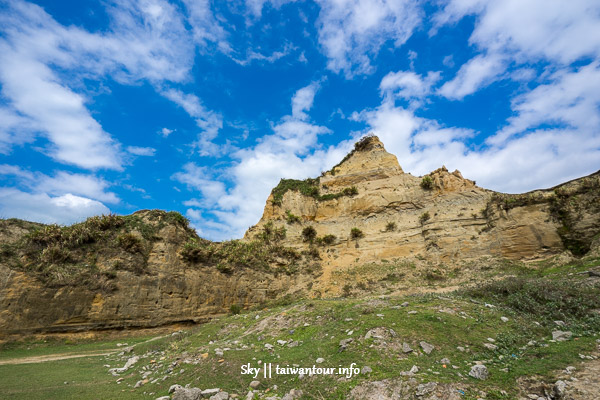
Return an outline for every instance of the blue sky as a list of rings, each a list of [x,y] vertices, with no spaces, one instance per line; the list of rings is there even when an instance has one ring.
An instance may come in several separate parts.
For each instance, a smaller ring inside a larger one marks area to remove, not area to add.
[[[361,136],[374,131],[407,172],[420,176],[444,165],[487,188],[505,192],[521,192],[550,186],[600,170],[600,3],[594,0],[428,0],[328,0],[306,1],[275,0],[217,1],[196,0],[0,1],[0,218],[15,217],[49,223],[69,224],[100,213],[128,214],[139,209],[156,208],[179,211],[188,217],[201,236],[216,240],[238,238],[260,218],[269,192],[281,178],[312,178],[338,162]]]

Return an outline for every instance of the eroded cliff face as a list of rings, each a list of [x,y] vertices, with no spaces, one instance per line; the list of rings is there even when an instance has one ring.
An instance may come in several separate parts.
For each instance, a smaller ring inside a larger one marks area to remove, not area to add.
[[[361,288],[362,294],[415,290],[436,280],[441,291],[479,279],[482,268],[494,268],[504,260],[539,260],[567,251],[577,256],[598,250],[600,227],[600,179],[598,173],[550,189],[510,196],[481,188],[457,171],[449,172],[444,166],[421,178],[403,172],[395,156],[388,153],[376,136],[361,140],[342,162],[319,178],[304,181],[284,180],[272,191],[259,224],[249,229],[243,240],[215,244],[199,238],[180,214],[161,211],[140,211],[132,215],[95,217],[70,227],[47,226],[16,220],[0,220],[0,336],[41,332],[69,332],[94,329],[116,329],[158,326],[184,322],[198,322],[228,312],[232,305],[248,308],[285,296],[343,296],[345,287]]]
[[[597,174],[547,190],[536,191],[522,195],[504,195],[478,187],[473,181],[464,178],[459,171],[450,172],[444,167],[430,173],[425,179],[403,172],[395,156],[387,152],[377,137],[368,138],[331,171],[324,173],[318,180],[319,195],[307,196],[296,190],[287,190],[279,201],[272,194],[268,200],[261,221],[246,233],[246,239],[253,237],[268,222],[287,229],[285,244],[299,249],[314,247],[320,252],[325,270],[320,280],[324,287],[331,272],[347,266],[394,259],[422,259],[446,265],[457,265],[467,260],[474,260],[489,256],[517,260],[529,260],[542,259],[565,251],[566,240],[570,235],[588,243],[600,232],[599,183]],[[302,233],[310,226],[316,231],[316,239],[311,242]],[[329,198],[327,194],[342,193],[346,189],[348,194]],[[322,243],[327,234],[329,243]]]
[[[20,255],[19,265],[15,266],[4,257],[0,263],[0,338],[20,334],[59,332],[74,332],[95,329],[115,329],[153,327],[177,323],[202,322],[216,315],[228,313],[232,304],[245,308],[259,305],[291,292],[311,278],[310,274],[280,274],[276,268],[265,270],[249,267],[225,273],[214,266],[201,262],[188,262],[181,254],[187,243],[194,239],[190,231],[177,224],[167,223],[155,232],[143,260],[130,252],[111,250],[106,247],[119,247],[118,243],[107,237],[97,240],[103,247],[87,254],[83,249],[84,259],[94,258],[94,266],[75,262],[59,266],[57,261],[44,267],[32,264],[25,266],[27,255]],[[41,225],[31,225],[26,228],[15,228],[15,224],[6,223],[0,233],[11,236],[14,244],[24,235],[32,232]],[[68,268],[92,268],[92,273],[74,272]],[[148,213],[167,214],[157,210]],[[71,273],[71,279],[62,275]],[[143,218],[147,213],[139,212]]]

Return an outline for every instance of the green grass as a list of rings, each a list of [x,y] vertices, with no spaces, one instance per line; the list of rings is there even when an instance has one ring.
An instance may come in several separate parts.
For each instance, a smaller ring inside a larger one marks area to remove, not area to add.
[[[421,371],[414,377],[421,383],[432,381],[451,384],[465,392],[464,399],[476,399],[480,390],[486,391],[489,399],[516,398],[515,380],[523,376],[539,376],[551,383],[556,372],[579,361],[579,353],[588,354],[595,348],[600,321],[590,318],[590,310],[598,307],[599,288],[591,286],[584,290],[579,287],[585,277],[567,274],[595,265],[597,259],[589,259],[558,267],[548,263],[527,267],[517,263],[501,262],[498,267],[520,276],[503,280],[496,280],[483,287],[441,295],[431,294],[367,299],[287,300],[269,307],[227,316],[193,328],[184,333],[137,345],[132,354],[68,360],[47,363],[0,367],[0,392],[8,394],[10,398],[154,398],[165,395],[172,384],[190,385],[204,389],[217,387],[244,396],[254,376],[241,375],[241,366],[248,363],[259,367],[258,362],[310,368],[320,356],[324,358],[323,367],[369,366],[374,370],[369,376],[361,375],[345,380],[338,376],[316,376],[299,380],[297,376],[275,375],[270,379],[258,378],[269,393],[281,396],[293,388],[302,389],[307,399],[345,399],[352,388],[368,381],[398,378],[399,374],[416,364]],[[41,354],[114,348],[117,340],[74,344],[61,342],[16,344],[3,348],[0,359]],[[359,277],[365,268],[376,269],[381,277],[414,269],[414,265],[388,262],[369,266],[359,266],[349,271]],[[556,343],[550,342],[554,319],[568,312],[567,329],[574,332],[573,340]],[[142,358],[124,377],[123,383],[118,385],[103,365],[120,366],[134,353]],[[478,381],[467,376],[474,361],[485,361],[491,375],[487,381]],[[436,347],[430,355],[413,353],[405,355],[399,350],[404,341],[417,350],[422,339]],[[384,342],[364,336],[371,328],[394,329],[396,336],[387,337]],[[149,379],[161,378],[157,383],[149,383],[137,389],[132,389],[145,369],[153,372]],[[277,344],[277,340],[298,341],[300,346],[290,348]],[[345,351],[339,349],[340,339],[354,338]],[[482,346],[492,337],[499,349],[490,350]],[[229,348],[222,357],[215,354],[217,348]],[[25,382],[24,377],[36,376],[35,384]],[[445,369],[440,362],[443,357],[451,360]],[[273,353],[264,348],[264,343],[274,345]],[[501,322],[501,316],[509,317],[509,322]],[[122,339],[131,345],[135,339]],[[522,302],[525,297],[535,302]],[[487,301],[496,307],[484,306]]]

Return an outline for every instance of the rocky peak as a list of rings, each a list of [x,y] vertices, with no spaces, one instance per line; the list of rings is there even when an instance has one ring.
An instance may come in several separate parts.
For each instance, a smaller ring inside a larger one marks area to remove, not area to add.
[[[321,176],[321,184],[325,187],[335,187],[347,185],[352,185],[364,181],[371,181],[377,179],[386,178],[404,173],[395,156],[387,152],[383,144],[377,136],[366,136],[355,144],[354,149],[338,164]]]

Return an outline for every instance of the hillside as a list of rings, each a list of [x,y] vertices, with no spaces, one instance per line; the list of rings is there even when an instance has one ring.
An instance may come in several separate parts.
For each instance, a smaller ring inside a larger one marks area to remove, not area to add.
[[[283,180],[271,193],[260,221],[245,234],[245,239],[216,243],[199,238],[182,215],[172,212],[142,210],[128,216],[99,216],[71,226],[42,225],[13,219],[0,221],[0,337],[24,334],[152,327],[201,322],[236,309],[247,309],[279,300],[348,296],[397,295],[430,292],[448,292],[469,284],[502,278],[527,265],[549,259],[558,264],[598,253],[600,227],[600,179],[598,173],[551,188],[518,195],[503,194],[480,188],[457,171],[450,173],[443,167],[421,178],[404,173],[397,160],[376,137],[366,137],[337,165],[318,178],[301,181]]]

